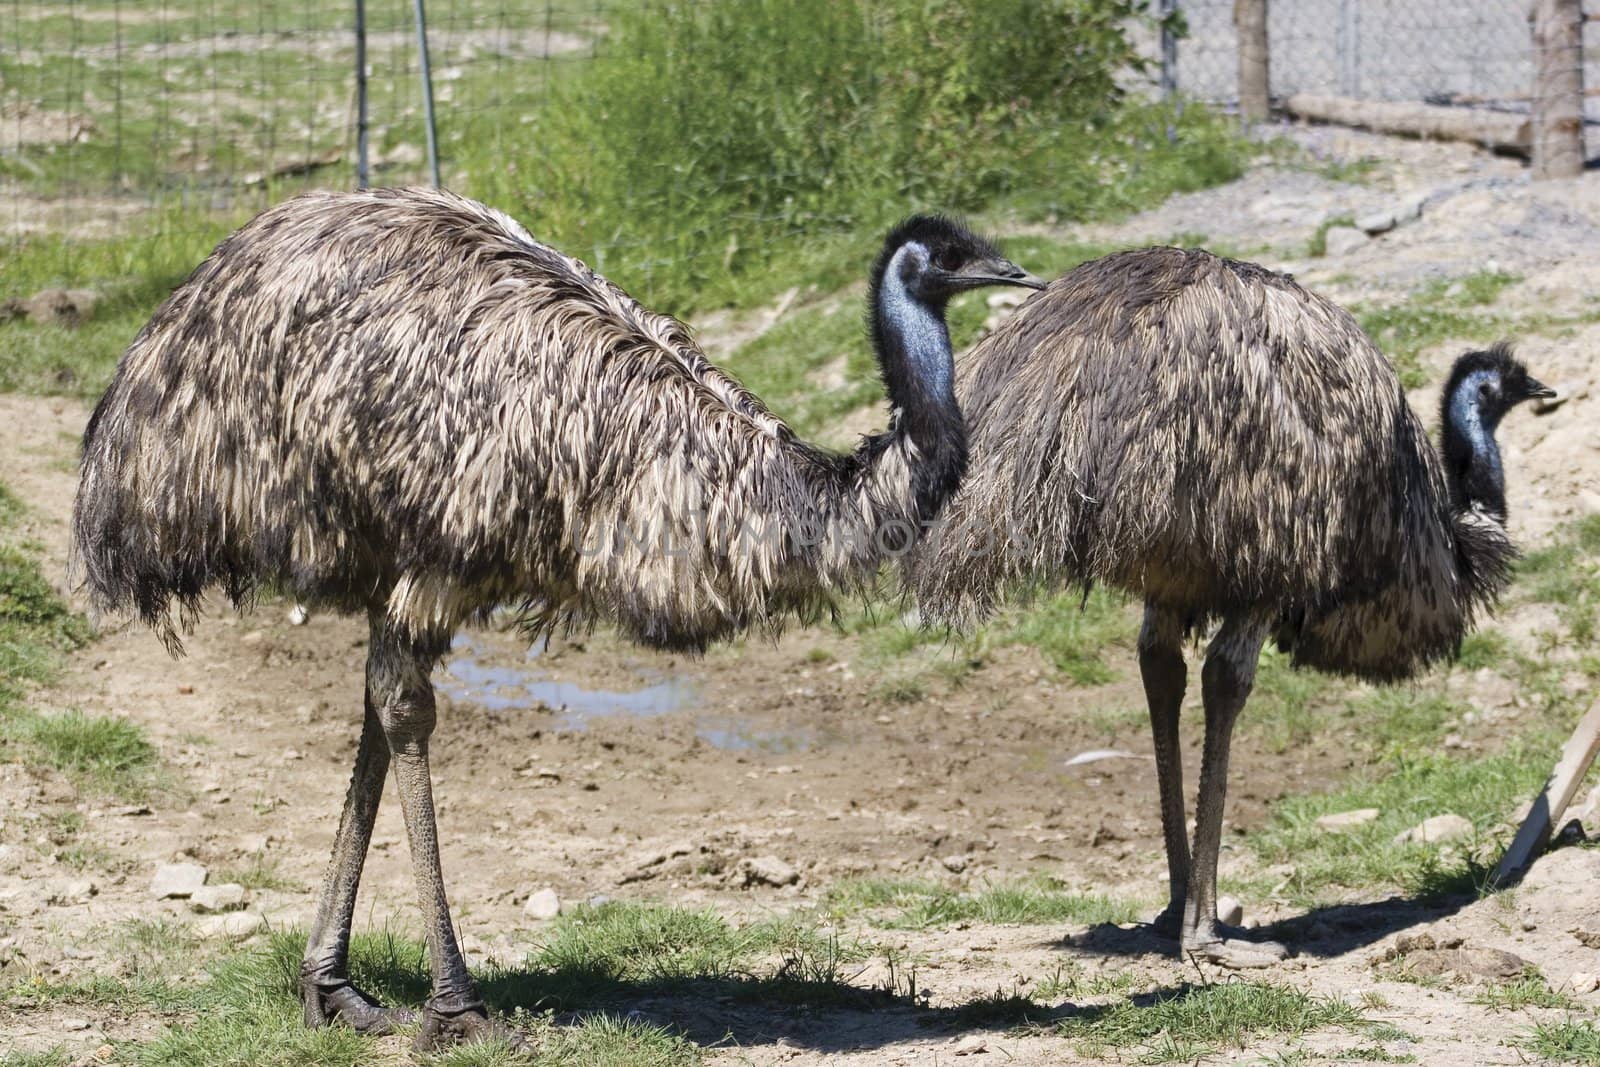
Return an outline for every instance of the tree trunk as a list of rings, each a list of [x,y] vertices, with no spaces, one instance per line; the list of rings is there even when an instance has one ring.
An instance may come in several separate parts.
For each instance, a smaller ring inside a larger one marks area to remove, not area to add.
[[[1533,0],[1532,34],[1535,68],[1533,92],[1533,177],[1537,180],[1578,177],[1584,166],[1582,61],[1581,54],[1583,17],[1581,0]]]
[[[1238,86],[1240,115],[1246,123],[1264,120],[1268,117],[1270,85],[1267,14],[1269,0],[1234,0],[1234,17],[1238,46]]]

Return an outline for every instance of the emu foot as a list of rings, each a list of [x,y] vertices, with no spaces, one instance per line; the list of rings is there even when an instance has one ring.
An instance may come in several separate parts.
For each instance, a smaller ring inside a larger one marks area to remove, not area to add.
[[[309,978],[302,978],[301,991],[305,1022],[308,1027],[324,1027],[339,1021],[360,1033],[372,1036],[386,1036],[415,1020],[414,1012],[385,1007],[346,981],[335,985],[319,983]]]
[[[414,1042],[414,1049],[420,1052],[434,1051],[457,1043],[487,1041],[502,1041],[518,1052],[527,1049],[528,1045],[522,1036],[490,1018],[482,1004],[453,1012],[442,1010],[431,1001],[423,1009],[420,1030]]]
[[[1266,968],[1281,962],[1291,954],[1284,944],[1267,940],[1250,940],[1242,929],[1218,923],[1209,931],[1192,931],[1182,939],[1181,954],[1186,958],[1195,958],[1235,970]]]

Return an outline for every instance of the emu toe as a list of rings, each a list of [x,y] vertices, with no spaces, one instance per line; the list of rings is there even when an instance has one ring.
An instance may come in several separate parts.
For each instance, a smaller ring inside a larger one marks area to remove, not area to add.
[[[420,1030],[414,1042],[414,1049],[419,1052],[433,1052],[453,1044],[489,1041],[501,1041],[519,1052],[529,1047],[522,1035],[490,1018],[486,1010],[480,1007],[452,1013],[441,1011],[430,1002],[423,1010]]]
[[[1290,954],[1288,948],[1279,942],[1247,939],[1243,930],[1219,923],[1210,936],[1196,933],[1184,938],[1181,953],[1186,958],[1195,958],[1234,970],[1269,968],[1285,960]]]
[[[384,1036],[394,1033],[400,1027],[415,1022],[416,1016],[412,1011],[385,1007],[347,982],[334,986],[321,985],[309,979],[302,979],[301,993],[306,1025],[312,1028],[340,1023],[350,1027],[359,1033],[372,1036]]]

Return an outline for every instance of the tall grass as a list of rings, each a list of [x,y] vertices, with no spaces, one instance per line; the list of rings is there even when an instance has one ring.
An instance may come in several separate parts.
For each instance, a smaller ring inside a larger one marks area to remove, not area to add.
[[[680,309],[734,298],[740,280],[778,266],[792,273],[816,266],[810,244],[826,233],[870,233],[915,206],[974,211],[1002,197],[1020,197],[1032,210],[1078,216],[1229,177],[1239,168],[1235,141],[1218,119],[1198,107],[1176,116],[1135,102],[1119,87],[1119,76],[1141,65],[1124,28],[1142,6],[1132,0],[891,0],[829,0],[805,5],[779,0],[656,3],[617,13],[598,59],[551,89],[552,98],[527,141],[507,158],[463,161],[472,190],[533,220],[540,234],[581,255],[652,302]]]

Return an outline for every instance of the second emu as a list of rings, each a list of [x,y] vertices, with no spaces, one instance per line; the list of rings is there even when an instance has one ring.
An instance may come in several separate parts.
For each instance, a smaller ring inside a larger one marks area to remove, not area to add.
[[[1232,728],[1252,688],[1260,650],[1269,637],[1292,654],[1294,664],[1381,682],[1400,679],[1456,652],[1477,611],[1495,601],[1514,551],[1507,537],[1503,469],[1494,434],[1502,415],[1524,399],[1552,395],[1501,347],[1458,359],[1443,391],[1441,452],[1434,452],[1389,363],[1346,311],[1280,274],[1199,251],[1156,247],[1089,262],[1054,282],[968,355],[956,390],[972,426],[970,470],[936,532],[916,549],[911,576],[927,615],[963,623],[988,613],[1006,586],[1021,582],[1114,586],[1144,598],[1138,656],[1153,729],[1171,901],[1156,923],[1190,954],[1237,967],[1267,964],[1286,954],[1282,945],[1252,941],[1216,920],[1216,874]],[[1201,674],[1205,735],[1192,852],[1186,828],[1178,723],[1186,682],[1184,644],[1212,631]]]
[[[1040,285],[978,237],[942,217],[915,217],[891,232],[873,269],[870,312],[876,356],[895,412],[893,426],[843,456],[813,448],[702,354],[680,322],[648,311],[584,265],[537,242],[508,216],[442,191],[392,190],[303,196],[268,210],[227,239],[165,302],[128,349],[87,427],[73,541],[93,602],[104,611],[136,610],[175,651],[204,591],[217,584],[241,607],[266,583],[312,606],[365,614],[370,622],[364,721],[353,776],[300,974],[306,1022],[385,1032],[410,1014],[383,1007],[349,983],[348,950],[357,888],[387,770],[394,765],[430,952],[432,982],[418,1044],[483,1033],[491,1024],[457,944],[443,886],[428,759],[436,708],[429,676],[457,628],[511,604],[534,632],[574,620],[607,619],[647,646],[692,650],[750,627],[770,628],[869,574],[936,512],[961,477],[967,453],[943,311],[952,293],[985,285]]]

